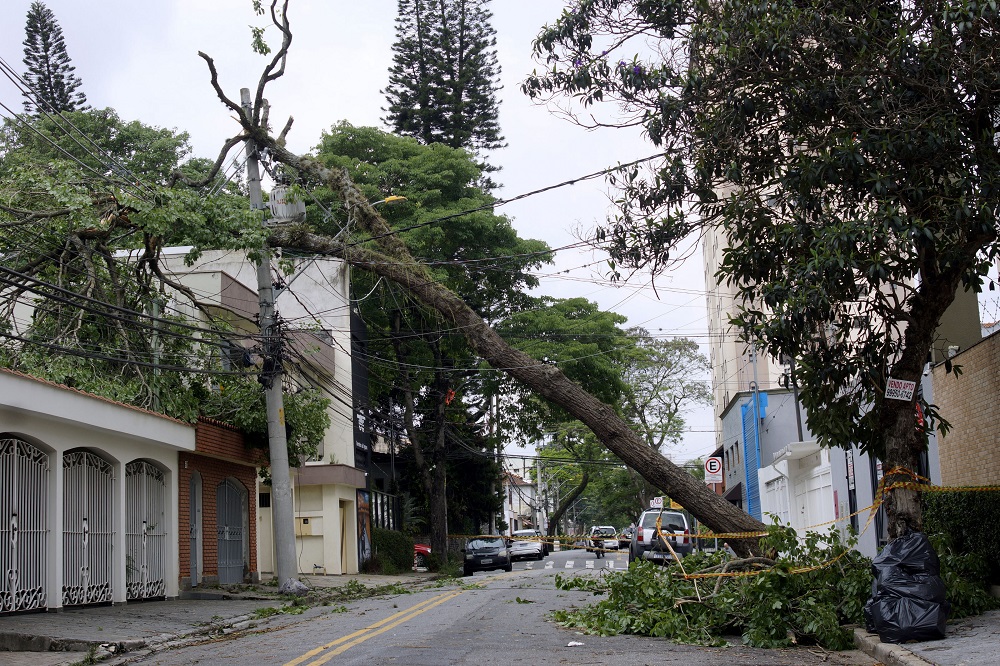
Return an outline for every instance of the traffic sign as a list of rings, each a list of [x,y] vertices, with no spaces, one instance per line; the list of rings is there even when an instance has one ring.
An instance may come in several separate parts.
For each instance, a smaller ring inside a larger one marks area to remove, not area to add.
[[[663,507],[663,497],[662,496],[656,497],[651,498],[650,503],[650,508],[656,509]]]
[[[721,457],[709,457],[704,461],[705,481],[707,483],[721,483],[723,480],[723,461]]]

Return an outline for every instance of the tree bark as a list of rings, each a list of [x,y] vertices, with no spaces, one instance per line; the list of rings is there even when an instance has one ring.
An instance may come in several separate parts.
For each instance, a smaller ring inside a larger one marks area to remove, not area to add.
[[[476,353],[492,365],[520,381],[541,396],[562,407],[592,430],[602,444],[656,487],[663,489],[701,522],[717,533],[761,532],[765,526],[710,490],[645,443],[613,409],[585,391],[554,366],[539,361],[511,347],[476,313],[458,296],[434,280],[426,268],[415,261],[407,248],[349,179],[345,172],[327,168],[315,159],[290,153],[264,132],[248,128],[258,142],[267,147],[277,161],[321,180],[340,195],[345,205],[352,209],[356,223],[378,242],[385,254],[376,253],[310,233],[305,228],[275,228],[269,239],[270,245],[341,257],[352,266],[376,273],[406,288],[417,300],[434,309],[463,332]],[[732,539],[732,546],[744,555],[751,544]]]

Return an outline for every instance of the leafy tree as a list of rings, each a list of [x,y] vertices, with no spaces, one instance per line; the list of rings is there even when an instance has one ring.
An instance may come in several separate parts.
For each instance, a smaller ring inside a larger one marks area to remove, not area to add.
[[[652,449],[660,452],[683,437],[684,412],[693,405],[710,403],[711,395],[703,378],[709,367],[695,342],[686,339],[660,340],[641,328],[620,329],[624,316],[598,310],[595,304],[579,299],[541,299],[538,308],[519,313],[496,325],[496,330],[511,344],[534,357],[556,365],[589,392],[617,408]],[[560,492],[564,509],[582,496],[592,512],[592,521],[628,524],[651,497],[666,492],[645,482],[638,472],[623,465],[566,464],[560,483],[577,491],[572,497]],[[598,442],[580,434],[581,424],[562,409],[522,389],[517,393],[514,426],[527,440],[540,439],[546,431],[558,433],[547,448],[557,457],[620,463],[619,459],[593,446]],[[559,511],[551,520],[553,524],[563,513]]]
[[[607,99],[630,111],[665,157],[650,174],[632,170],[622,175],[621,215],[605,230],[615,260],[622,266],[663,268],[679,240],[706,227],[717,228],[728,246],[718,276],[735,287],[742,307],[734,322],[749,343],[797,360],[809,428],[825,445],[857,445],[884,460],[888,468],[915,469],[928,435],[917,423],[915,401],[885,399],[888,378],[919,382],[940,321],[959,288],[976,290],[998,253],[997,211],[1000,206],[1000,178],[997,8],[992,3],[820,2],[744,2],[584,0],[541,32],[534,47],[548,71],[531,76],[522,88],[535,99],[567,95],[589,107]],[[922,526],[915,491],[899,489],[888,500],[890,537]],[[920,405],[944,433],[948,426],[932,405]]]
[[[681,440],[685,424],[684,413],[695,406],[711,404],[712,396],[705,378],[709,375],[710,365],[695,342],[685,338],[657,339],[640,326],[627,331],[635,340],[635,347],[629,351],[623,365],[623,379],[626,389],[622,398],[622,408],[625,416],[650,447],[660,452]],[[650,487],[635,471],[630,469],[631,482],[629,486],[634,489],[634,507],[647,507],[649,498],[664,493],[663,489]]]
[[[588,393],[555,367],[538,361],[503,342],[483,316],[431,274],[430,266],[416,262],[408,246],[399,239],[403,230],[391,228],[341,166],[331,168],[313,157],[293,154],[285,147],[285,136],[291,125],[287,122],[279,136],[272,136],[268,128],[268,113],[264,98],[266,85],[282,75],[291,40],[286,1],[272,0],[270,16],[272,24],[282,34],[282,45],[263,70],[249,111],[225,95],[213,59],[206,54],[201,54],[212,74],[211,85],[222,103],[234,113],[241,126],[240,133],[228,140],[204,181],[215,175],[230,150],[245,138],[250,138],[260,147],[266,149],[273,159],[306,182],[322,183],[333,192],[351,216],[341,218],[341,223],[351,223],[333,235],[315,232],[307,225],[284,225],[270,229],[267,244],[290,251],[341,257],[358,272],[368,272],[401,287],[411,301],[437,313],[452,331],[461,332],[476,354],[498,371],[523,383],[588,426],[606,447],[656,485],[665,488],[692,513],[713,530],[724,532],[760,530],[764,525],[704,488],[677,466],[645,445],[613,409]],[[514,260],[541,259],[542,251],[509,257]],[[344,228],[354,229],[358,239],[345,242]],[[736,551],[750,552],[751,543],[734,543]],[[421,228],[441,224],[445,219],[431,218]]]
[[[448,526],[460,517],[468,530],[476,533],[499,509],[500,471],[493,459],[504,433],[496,428],[495,399],[502,387],[461,335],[435,313],[393,284],[368,273],[354,272],[351,283],[368,331],[367,363],[369,368],[371,409],[382,416],[381,429],[405,432],[420,488],[404,489],[428,501],[432,550],[446,554]],[[440,143],[423,145],[413,138],[395,136],[373,128],[357,128],[344,121],[323,134],[318,149],[318,160],[332,168],[343,169],[358,183],[368,200],[382,200],[389,194],[405,197],[405,202],[381,208],[403,239],[433,267],[434,279],[462,294],[468,303],[491,320],[503,319],[534,304],[524,293],[538,283],[529,271],[548,260],[548,249],[542,242],[519,239],[508,220],[488,210],[493,200],[476,185],[482,172],[466,152]],[[309,211],[309,223],[318,230],[354,239],[354,209],[333,199],[333,194],[324,185],[315,190],[316,198],[330,206]],[[492,487],[492,497],[479,484],[485,478]],[[457,217],[442,224],[433,221],[452,215]],[[487,521],[468,524],[485,516]]]
[[[191,177],[211,175],[212,169],[204,160],[185,160],[191,151],[185,134],[121,120],[112,108],[37,116],[27,125],[8,121],[0,131],[0,253],[4,258],[0,271],[0,361],[3,365],[136,406],[153,409],[190,422],[201,413],[238,425],[256,442],[266,448],[266,422],[261,391],[254,372],[230,366],[227,350],[246,335],[217,318],[198,328],[168,304],[161,291],[165,284],[195,300],[182,285],[172,283],[159,269],[158,253],[166,245],[195,245],[244,249],[263,243],[259,230],[253,233],[245,201],[214,181],[215,196],[188,187],[166,188],[177,169]],[[295,454],[313,452],[327,427],[326,399],[311,391],[303,391],[289,397],[284,408],[291,428],[290,443]],[[222,390],[209,390],[209,379]]]
[[[464,148],[478,155],[504,146],[498,120],[499,65],[497,61],[495,32],[488,7],[489,0],[399,0],[393,61],[388,85],[384,91],[388,104],[384,121],[398,133],[416,138],[425,144],[442,143],[453,148]],[[484,163],[480,165],[488,172],[498,170]]]
[[[559,367],[575,382],[608,403],[618,405],[627,389],[623,382],[622,371],[634,342],[620,326],[626,319],[621,315],[599,310],[596,304],[581,298],[559,299],[539,297],[534,307],[515,314],[497,323],[496,330],[513,346],[541,362]],[[605,465],[588,463],[593,460],[611,462],[615,460],[582,424],[557,405],[541,399],[521,384],[510,383],[505,412],[509,428],[526,441],[546,441],[539,449],[541,457],[557,460],[544,466],[559,489],[558,502],[549,518],[548,535],[554,536],[572,506],[576,520],[588,521],[603,520],[605,503],[601,494],[590,492],[594,482],[606,491],[610,484],[600,482],[613,469]]]
[[[26,20],[23,61],[28,69],[24,76],[34,95],[34,100],[30,97],[23,103],[27,113],[45,112],[56,113],[86,109],[86,95],[78,89],[82,83],[76,75],[67,51],[61,28],[56,20],[54,13],[41,2],[37,0],[30,5]]]
[[[538,447],[539,456],[544,462],[545,483],[556,504],[548,517],[547,536],[552,537],[558,534],[576,533],[579,526],[575,523],[567,529],[560,529],[572,515],[574,519],[579,517],[575,510],[573,515],[569,513],[583,497],[593,478],[599,474],[598,466],[589,462],[606,454],[594,437],[577,423],[572,422],[563,425],[546,443]],[[567,457],[573,461],[567,463]]]

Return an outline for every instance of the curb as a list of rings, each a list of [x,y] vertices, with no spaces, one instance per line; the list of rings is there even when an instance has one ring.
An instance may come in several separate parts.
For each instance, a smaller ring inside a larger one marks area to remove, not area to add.
[[[902,645],[881,642],[878,634],[869,633],[863,627],[854,629],[854,641],[857,648],[871,657],[878,660],[887,666],[937,666],[932,662],[928,661],[916,655]]]
[[[209,627],[181,633],[166,635],[150,639],[134,640],[116,644],[99,644],[94,655],[94,661],[110,666],[133,663],[150,655],[176,647],[182,647],[208,638],[222,636],[258,626],[262,623],[266,623],[266,618],[256,618],[251,613],[217,621]]]
[[[63,652],[69,655],[81,655],[81,660],[92,651],[91,658],[93,662],[101,662],[118,657],[126,661],[134,658],[140,654],[147,654],[208,637],[224,635],[252,627],[263,620],[250,613],[216,621],[209,626],[174,634],[165,634],[151,638],[127,640],[113,643],[100,640],[88,640],[58,639],[46,636],[24,634],[9,632],[0,632],[0,647],[12,654],[23,652]],[[124,661],[115,661],[109,663],[124,663]]]

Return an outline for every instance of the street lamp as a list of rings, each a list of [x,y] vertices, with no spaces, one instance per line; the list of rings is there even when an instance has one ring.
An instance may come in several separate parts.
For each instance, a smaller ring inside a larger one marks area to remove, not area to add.
[[[382,204],[394,204],[403,202],[407,201],[407,197],[393,195],[385,198],[381,200],[373,202],[369,205],[376,206]]]

